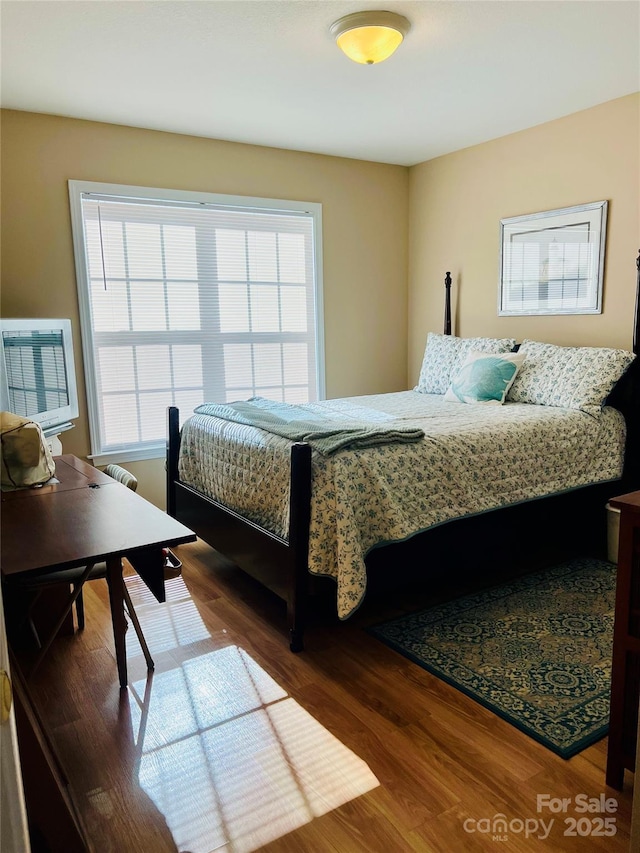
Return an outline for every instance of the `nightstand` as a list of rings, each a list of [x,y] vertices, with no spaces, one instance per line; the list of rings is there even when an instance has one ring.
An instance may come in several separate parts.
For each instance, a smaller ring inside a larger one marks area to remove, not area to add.
[[[624,768],[634,771],[635,764],[640,688],[640,490],[610,500],[611,506],[620,510],[620,525],[613,653],[610,719],[606,777],[607,784],[619,790],[623,787]]]

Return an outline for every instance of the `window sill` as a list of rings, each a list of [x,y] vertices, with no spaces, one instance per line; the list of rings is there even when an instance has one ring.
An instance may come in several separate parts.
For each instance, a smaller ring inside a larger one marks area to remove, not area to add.
[[[87,457],[94,466],[102,466],[114,463],[141,461],[155,459],[164,459],[166,456],[166,448],[165,443],[151,447],[126,450],[117,450],[90,455]]]

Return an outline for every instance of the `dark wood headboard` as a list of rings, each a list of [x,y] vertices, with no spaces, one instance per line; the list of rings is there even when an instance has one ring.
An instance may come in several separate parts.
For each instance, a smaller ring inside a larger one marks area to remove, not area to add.
[[[613,389],[606,402],[616,408],[623,413],[627,424],[627,437],[625,454],[624,479],[628,489],[633,490],[640,488],[640,356],[639,352],[640,344],[640,250],[636,261],[637,277],[632,346],[636,358],[629,368]]]

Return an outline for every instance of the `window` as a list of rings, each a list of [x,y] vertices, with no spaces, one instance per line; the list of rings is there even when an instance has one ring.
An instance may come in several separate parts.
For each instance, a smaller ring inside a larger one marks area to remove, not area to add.
[[[99,463],[116,454],[122,461],[163,456],[167,405],[178,405],[183,420],[203,401],[232,401],[258,395],[296,404],[323,397],[322,318],[319,262],[321,205],[316,204],[244,198],[69,181],[93,457]]]

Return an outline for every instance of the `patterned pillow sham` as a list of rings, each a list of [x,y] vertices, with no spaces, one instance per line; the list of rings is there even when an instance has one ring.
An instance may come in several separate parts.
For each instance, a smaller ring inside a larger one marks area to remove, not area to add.
[[[525,355],[525,361],[507,395],[509,401],[576,409],[592,414],[597,414],[614,386],[636,357],[630,352],[608,348],[586,347],[565,347],[528,340],[524,340],[518,350]]]
[[[525,357],[521,352],[515,353],[494,354],[472,350],[468,355],[458,374],[454,378],[444,397],[444,401],[488,405],[503,405],[509,389],[513,383]]]
[[[505,339],[483,338],[462,338],[429,332],[418,384],[413,390],[423,393],[444,395],[449,387],[453,378],[459,371],[466,357],[471,350],[492,353],[505,353],[512,350],[516,342],[513,338]]]

